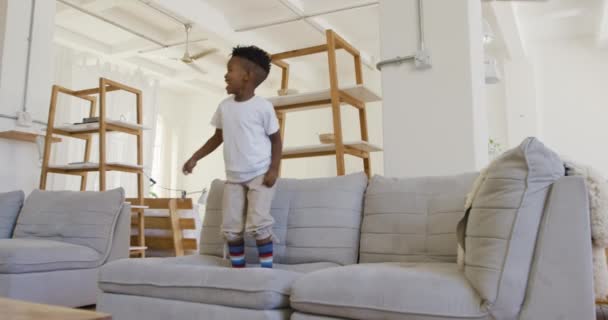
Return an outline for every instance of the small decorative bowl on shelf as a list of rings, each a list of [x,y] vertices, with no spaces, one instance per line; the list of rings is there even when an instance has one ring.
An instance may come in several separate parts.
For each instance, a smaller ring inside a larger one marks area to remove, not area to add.
[[[334,143],[335,139],[334,134],[332,133],[322,133],[324,134],[319,134],[319,141],[323,144],[330,144]]]

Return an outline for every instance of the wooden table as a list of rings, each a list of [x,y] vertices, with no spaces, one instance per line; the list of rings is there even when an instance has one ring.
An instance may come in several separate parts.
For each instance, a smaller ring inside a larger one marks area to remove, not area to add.
[[[112,320],[111,316],[107,314],[65,307],[40,304],[17,300],[2,298],[0,298],[0,318],[3,320],[36,320],[40,319],[51,320]]]

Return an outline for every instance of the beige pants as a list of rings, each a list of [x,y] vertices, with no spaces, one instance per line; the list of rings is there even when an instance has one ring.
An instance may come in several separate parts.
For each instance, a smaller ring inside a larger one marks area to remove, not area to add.
[[[274,220],[270,213],[271,205],[276,188],[276,184],[271,188],[266,187],[263,183],[264,175],[261,175],[248,182],[240,183],[226,183],[224,188],[223,201],[223,209],[222,232],[227,241],[231,242],[242,239],[244,231],[250,234],[257,240],[262,240],[273,236],[272,227]]]

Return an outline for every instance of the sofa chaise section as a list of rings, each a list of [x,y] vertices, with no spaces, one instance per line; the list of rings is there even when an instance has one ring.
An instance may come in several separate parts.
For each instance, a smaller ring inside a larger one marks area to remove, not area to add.
[[[358,319],[363,320],[390,319],[441,320],[452,319],[594,319],[594,313],[588,200],[584,180],[573,177],[564,177],[564,167],[558,156],[533,137],[496,159],[480,179],[480,188],[472,198],[472,207],[463,222],[464,263],[460,266],[456,261],[428,262],[438,258],[433,252],[449,247],[454,258],[458,239],[450,235],[450,245],[428,241],[434,229],[430,214],[417,225],[422,232],[410,228],[416,207],[431,208],[432,198],[408,195],[406,189],[389,188],[388,193],[402,193],[388,197],[407,199],[394,208],[388,203],[377,205],[373,201],[375,184],[373,180],[368,190],[362,233],[360,265],[343,267],[340,271],[324,270],[303,276],[295,282],[291,296],[291,304],[295,311],[292,320]],[[406,213],[390,223],[374,223],[374,232],[382,234],[386,241],[375,242],[365,238],[370,230],[370,220],[378,211]],[[462,198],[463,209],[465,190],[453,188]],[[438,193],[443,197],[449,194],[445,189]],[[455,230],[456,226],[452,220],[450,229]],[[413,181],[401,181],[404,186]],[[437,191],[445,188],[436,184]],[[381,255],[387,256],[382,262]]]

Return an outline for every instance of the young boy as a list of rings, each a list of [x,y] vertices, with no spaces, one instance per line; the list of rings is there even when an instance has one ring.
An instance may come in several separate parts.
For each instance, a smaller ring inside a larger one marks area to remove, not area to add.
[[[266,100],[255,95],[255,89],[267,78],[270,68],[270,57],[266,52],[254,46],[240,47],[233,48],[232,56],[228,63],[225,77],[227,93],[232,95],[220,103],[210,123],[216,128],[215,134],[182,166],[184,174],[190,174],[198,161],[212,152],[223,143],[227,182],[224,190],[222,232],[228,243],[230,259],[234,268],[245,268],[243,232],[247,232],[255,238],[262,267],[272,268],[273,240],[272,226],[275,221],[270,214],[271,203],[275,192],[275,185],[278,175],[282,147],[278,121],[272,104]]]

